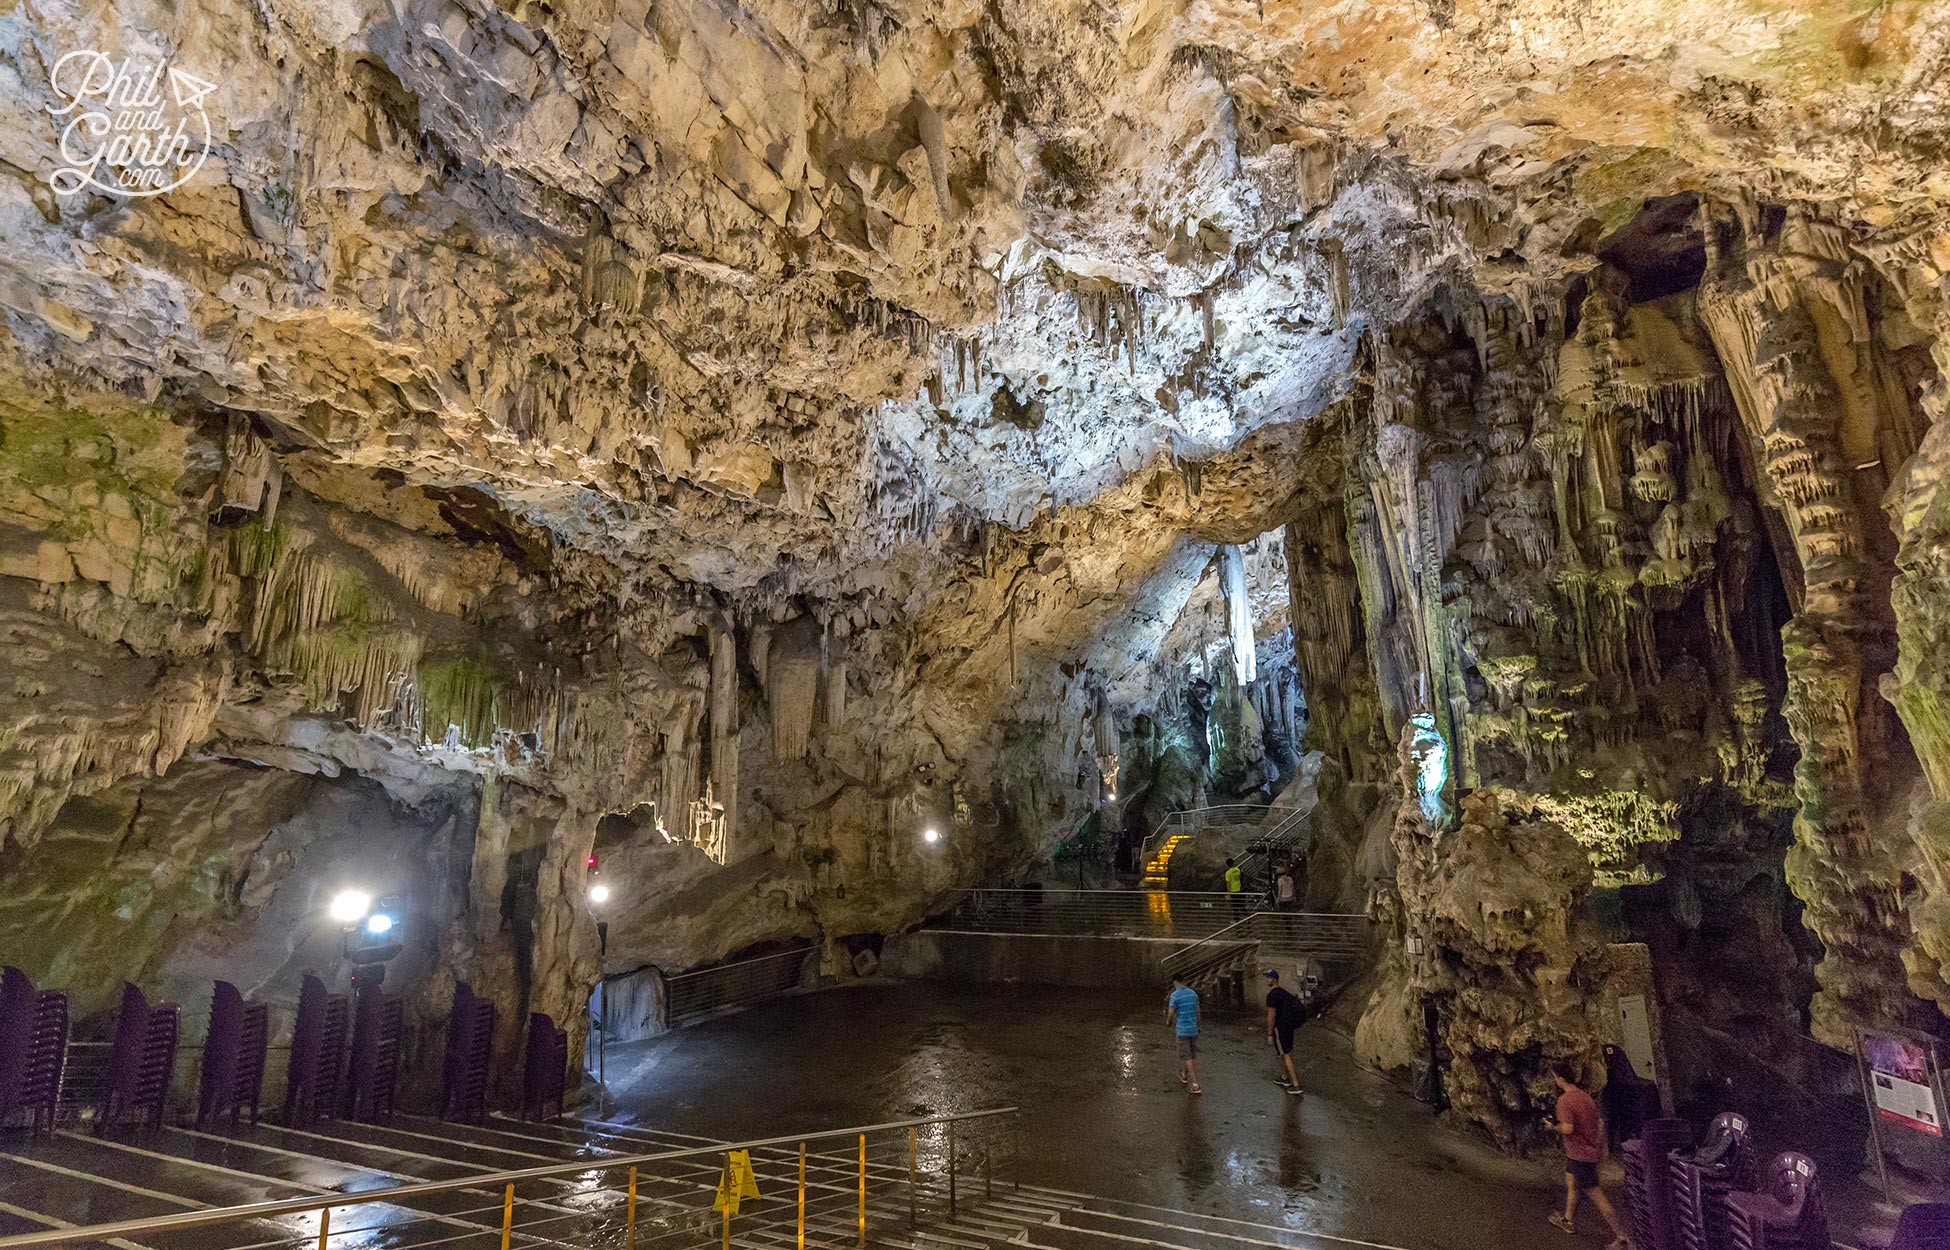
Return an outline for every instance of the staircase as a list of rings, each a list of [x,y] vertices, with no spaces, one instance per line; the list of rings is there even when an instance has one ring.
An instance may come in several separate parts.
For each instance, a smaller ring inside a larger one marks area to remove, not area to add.
[[[1263,894],[1270,888],[1273,864],[1305,855],[1309,838],[1307,822],[1313,807],[1282,810],[1250,804],[1228,804],[1172,812],[1143,843],[1144,886],[1163,889],[1168,883],[1170,859],[1186,840],[1202,835],[1239,836],[1252,835],[1245,858],[1241,861],[1248,893]]]

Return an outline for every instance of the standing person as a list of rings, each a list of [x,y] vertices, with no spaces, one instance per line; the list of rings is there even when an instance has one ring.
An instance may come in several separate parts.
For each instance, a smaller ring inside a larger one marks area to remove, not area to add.
[[[1574,1081],[1570,1065],[1559,1061],[1550,1070],[1559,1091],[1554,1115],[1544,1122],[1561,1137],[1566,1158],[1564,1211],[1550,1216],[1550,1223],[1568,1233],[1575,1232],[1574,1221],[1580,1194],[1587,1193],[1614,1236],[1606,1250],[1630,1250],[1631,1244],[1614,1208],[1600,1186],[1597,1167],[1603,1147],[1599,1113],[1593,1098]]]
[[[1200,1000],[1196,992],[1187,985],[1181,975],[1173,975],[1173,989],[1168,997],[1166,1007],[1166,1020],[1174,1026],[1178,1055],[1180,1062],[1179,1080],[1195,1095],[1202,1092],[1197,1080],[1196,1063]]]
[[[1227,857],[1224,878],[1226,891],[1229,896],[1229,904],[1234,915],[1239,915],[1243,888],[1243,872],[1231,857]]]
[[[1276,1077],[1290,1095],[1298,1096],[1302,1094],[1292,1058],[1295,1032],[1304,1019],[1305,1013],[1303,1005],[1295,995],[1281,986],[1278,970],[1268,970],[1263,974],[1269,987],[1266,998],[1267,1016],[1267,1036],[1284,1068],[1284,1075]]]
[[[1296,887],[1290,864],[1283,864],[1279,870],[1276,881],[1275,894],[1277,910],[1292,910],[1296,900]]]

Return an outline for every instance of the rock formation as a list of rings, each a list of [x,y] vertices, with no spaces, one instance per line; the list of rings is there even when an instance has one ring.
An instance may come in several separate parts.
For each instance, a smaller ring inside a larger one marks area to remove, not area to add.
[[[0,956],[102,996],[124,975],[181,995],[220,966],[275,997],[337,957],[320,901],[358,876],[409,900],[401,983],[430,1021],[452,979],[572,1021],[598,972],[589,858],[613,885],[607,970],[684,969],[789,941],[825,942],[834,973],[857,942],[916,921],[964,885],[1028,879],[1101,808],[1104,856],[1197,802],[1274,801],[1318,751],[1314,901],[1366,900],[1462,985],[1395,950],[1363,1036],[1398,1061],[1406,1014],[1432,995],[1458,1073],[1458,1109],[1508,1139],[1546,1058],[1589,1054],[1603,1023],[1561,1004],[1610,940],[1650,945],[1682,1093],[1733,1054],[1791,1076],[1801,1033],[1841,1045],[1860,1022],[1950,1031],[1950,444],[1946,439],[1950,7],[1940,0],[1396,0],[1354,5],[917,0],[575,3],[36,4],[0,15],[0,336],[0,879]],[[194,174],[161,195],[77,187],[64,55],[190,73],[210,139]],[[1442,746],[1440,777],[1397,767],[1403,738]],[[1511,907],[1467,915],[1462,894],[1493,889]],[[1552,975],[1513,984],[1498,965],[1521,956]]]

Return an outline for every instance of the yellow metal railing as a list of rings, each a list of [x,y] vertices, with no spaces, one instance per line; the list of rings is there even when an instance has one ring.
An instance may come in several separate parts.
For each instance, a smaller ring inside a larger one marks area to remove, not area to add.
[[[873,1229],[897,1225],[913,1228],[956,1216],[964,1178],[992,1189],[999,1155],[1016,1185],[1015,1107],[808,1134],[585,1160],[372,1190],[184,1211],[175,1214],[0,1237],[0,1250],[28,1250],[141,1238],[185,1229],[232,1225],[229,1250],[341,1250],[397,1242],[399,1230],[437,1223],[439,1236],[411,1239],[415,1250],[459,1243],[468,1250],[531,1250],[536,1247],[630,1250],[739,1245],[754,1250],[806,1249],[809,1232],[826,1242],[844,1238],[865,1246]],[[467,1201],[492,1196],[489,1206]]]

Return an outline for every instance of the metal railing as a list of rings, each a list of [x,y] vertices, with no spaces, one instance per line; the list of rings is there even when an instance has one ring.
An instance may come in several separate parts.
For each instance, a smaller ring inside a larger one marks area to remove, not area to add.
[[[1220,892],[1170,892],[1158,890],[978,889],[966,891],[948,913],[925,923],[926,928],[991,933],[1118,936],[1191,940],[1217,932],[1246,913],[1243,897]]]
[[[1273,807],[1245,804],[1227,804],[1172,812],[1145,838],[1140,850],[1140,864],[1149,864],[1162,846],[1173,837],[1193,837],[1203,833],[1254,830],[1260,832],[1256,841],[1288,847],[1295,855],[1304,853],[1307,839],[1306,820],[1312,813],[1313,807],[1288,809],[1270,828],[1264,823],[1281,810]]]
[[[808,946],[673,975],[666,978],[666,1022],[675,1024],[715,1012],[746,1006],[799,988],[808,981],[808,965],[818,958],[818,947]]]
[[[709,1246],[806,1245],[809,1234],[830,1245],[844,1238],[865,1245],[872,1230],[913,1229],[956,1216],[965,1202],[987,1196],[999,1182],[1018,1188],[1015,1107],[806,1134],[576,1161],[363,1191],[244,1204],[0,1237],[0,1250],[107,1243],[188,1229],[235,1225],[242,1237],[229,1250],[346,1250],[357,1245],[411,1243],[416,1249],[465,1242],[468,1250],[536,1246],[639,1250]],[[742,1187],[736,1152],[748,1159],[751,1185]]]
[[[100,1103],[108,1079],[112,1043],[105,1041],[68,1041],[58,1094],[56,1123],[71,1123],[91,1118]],[[201,1041],[180,1044],[175,1053],[164,1107],[177,1118],[194,1114],[198,1102],[204,1046]],[[268,1112],[274,1106],[273,1091],[283,1091],[287,1078],[291,1047],[288,1041],[267,1045],[260,1108]]]
[[[1168,954],[1159,965],[1167,972],[1191,967],[1229,944],[1256,943],[1262,960],[1314,960],[1333,963],[1358,961],[1368,953],[1372,923],[1365,914],[1260,911]]]

